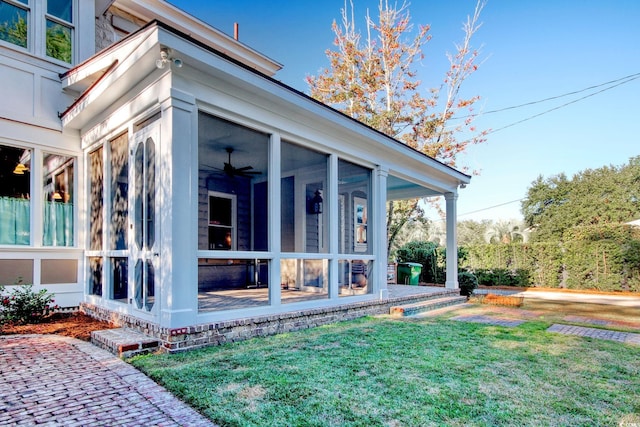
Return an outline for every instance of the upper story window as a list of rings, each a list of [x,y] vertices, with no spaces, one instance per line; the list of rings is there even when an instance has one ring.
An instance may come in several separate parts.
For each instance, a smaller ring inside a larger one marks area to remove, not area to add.
[[[0,0],[0,40],[22,47],[39,56],[46,56],[67,63],[72,63],[73,55],[74,22],[73,17],[73,0]]]
[[[28,48],[29,41],[28,36],[28,29],[29,11],[28,7],[22,5],[23,2],[15,1],[11,3],[3,0],[0,3],[0,40],[8,42],[24,48]]]
[[[46,55],[68,63],[72,62],[72,38],[73,34],[72,17],[72,0],[47,0],[46,29]]]

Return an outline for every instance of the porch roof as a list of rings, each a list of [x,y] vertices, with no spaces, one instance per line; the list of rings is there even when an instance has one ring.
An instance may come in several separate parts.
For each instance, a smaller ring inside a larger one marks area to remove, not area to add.
[[[156,60],[160,58],[160,49],[169,49],[170,55],[181,59],[185,67],[209,76],[222,84],[250,93],[257,104],[263,104],[296,122],[311,127],[337,141],[332,150],[379,165],[389,173],[387,190],[389,199],[399,199],[440,195],[449,192],[457,192],[458,187],[469,183],[471,177],[432,158],[302,93],[182,32],[154,20],[135,33],[103,51],[61,76],[64,90],[77,93],[77,100],[61,114],[63,128],[79,130],[82,134],[96,124],[96,117],[109,108],[130,91],[140,91],[167,72],[182,72],[168,69],[161,70],[156,67]]]

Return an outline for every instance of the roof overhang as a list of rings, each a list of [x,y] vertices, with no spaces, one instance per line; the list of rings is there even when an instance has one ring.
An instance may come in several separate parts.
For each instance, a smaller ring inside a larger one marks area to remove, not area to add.
[[[230,36],[163,0],[147,0],[143,2],[135,0],[115,0],[108,3],[147,22],[156,21],[169,23],[171,27],[185,34],[201,43],[227,55],[268,76],[272,76],[281,69],[282,65]]]
[[[78,94],[77,100],[61,114],[61,118],[63,127],[79,129],[92,118],[112,104],[148,75],[156,68],[155,61],[159,58],[161,33],[156,25],[148,26],[61,75],[63,89]]]
[[[307,126],[337,142],[330,150],[346,157],[363,159],[372,164],[378,165],[388,173],[387,188],[390,200],[434,196],[457,191],[460,186],[468,184],[471,177],[365,125],[254,69],[241,62],[159,22],[152,22],[142,29],[62,75],[63,87],[78,93],[78,99],[60,116],[64,127],[81,130],[151,74],[164,72],[155,66],[162,48],[169,48],[175,56],[181,58],[186,67],[192,68],[227,88],[245,92],[252,103],[277,112],[288,119]]]

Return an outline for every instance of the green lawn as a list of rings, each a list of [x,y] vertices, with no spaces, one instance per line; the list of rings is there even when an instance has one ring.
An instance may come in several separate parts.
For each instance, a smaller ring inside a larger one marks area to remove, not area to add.
[[[551,425],[617,426],[640,422],[640,347],[613,342],[544,332],[551,322],[535,318],[514,329],[449,320],[450,315],[405,321],[382,318],[368,318],[174,355],[154,355],[137,357],[130,362],[221,426],[494,426]]]

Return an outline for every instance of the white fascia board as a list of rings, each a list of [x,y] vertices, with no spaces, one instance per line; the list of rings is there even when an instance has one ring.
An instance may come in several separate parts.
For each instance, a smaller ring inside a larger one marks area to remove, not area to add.
[[[156,19],[200,42],[227,55],[268,76],[272,76],[283,67],[281,64],[229,36],[197,18],[162,0],[148,0],[144,1],[128,0],[115,0],[114,5],[125,11],[148,21]]]
[[[117,60],[121,62],[125,58],[129,56],[155,29],[155,27],[151,27],[146,30],[125,39],[98,53],[82,63],[76,66],[61,76],[62,88],[78,92],[83,92],[95,82],[113,62]]]
[[[158,31],[157,27],[151,27],[148,32],[143,33],[147,36],[138,40],[138,44],[131,49],[127,48],[122,51],[118,49],[112,59],[114,64],[117,58],[118,63],[104,75],[92,86],[86,91],[82,93],[76,102],[61,118],[64,127],[79,129],[96,114],[106,109],[131,88],[156,68],[155,61],[159,56],[159,50]],[[108,63],[107,58],[100,58],[96,61],[104,65]]]

